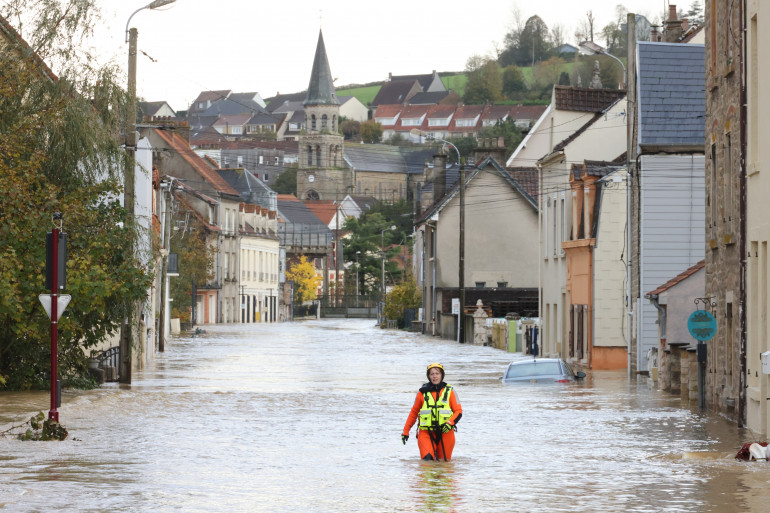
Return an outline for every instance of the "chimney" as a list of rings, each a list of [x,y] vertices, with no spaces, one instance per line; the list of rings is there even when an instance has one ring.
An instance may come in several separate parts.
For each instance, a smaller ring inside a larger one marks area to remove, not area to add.
[[[651,28],[650,37],[650,41],[653,42],[659,42],[659,37],[658,28],[656,25],[652,25]]]
[[[668,19],[665,23],[665,29],[664,40],[668,43],[675,43],[679,41],[682,35],[682,22],[678,19],[676,5],[669,5],[669,14]]]
[[[438,153],[433,156],[434,162],[433,170],[429,181],[433,183],[433,202],[435,202],[442,198],[446,193],[446,177],[447,155],[443,153]]]

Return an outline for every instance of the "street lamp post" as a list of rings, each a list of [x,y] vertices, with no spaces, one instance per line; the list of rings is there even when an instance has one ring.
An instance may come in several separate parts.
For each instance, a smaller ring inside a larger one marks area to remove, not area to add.
[[[360,251],[356,251],[356,307],[358,307],[359,297],[359,261]]]
[[[605,55],[610,57],[614,59],[621,65],[623,73],[623,87],[626,88],[626,68],[623,62],[617,57],[606,51],[599,48],[594,45],[588,45],[589,42],[585,41],[579,44],[579,52],[583,55],[589,56],[594,55]]]
[[[137,141],[136,126],[136,87],[137,41],[138,32],[136,28],[129,28],[130,22],[134,15],[145,9],[155,9],[171,3],[177,0],[156,0],[136,10],[129,16],[125,30],[126,41],[129,45],[128,76],[127,94],[128,98],[125,140],[127,155],[124,177],[124,207],[132,221],[134,220],[135,206],[135,154]],[[119,343],[120,357],[119,379],[121,383],[131,383],[131,352],[135,311],[129,309],[129,313],[123,324]]]
[[[459,182],[459,216],[458,269],[458,286],[460,298],[460,312],[458,316],[458,341],[464,344],[463,314],[465,302],[464,271],[465,237],[465,167],[458,148],[450,142],[418,129],[413,129],[409,132],[413,135],[435,140],[443,143],[453,148],[457,154],[460,175]]]

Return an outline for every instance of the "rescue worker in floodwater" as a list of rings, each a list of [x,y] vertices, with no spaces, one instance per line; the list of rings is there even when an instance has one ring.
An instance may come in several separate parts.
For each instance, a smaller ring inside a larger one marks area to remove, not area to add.
[[[421,458],[425,460],[450,460],[455,443],[455,437],[456,425],[462,416],[462,408],[453,387],[444,382],[444,367],[438,363],[431,363],[427,368],[426,372],[429,382],[424,384],[419,390],[404,427],[401,436],[403,445],[409,438],[409,431],[419,418],[417,441]]]

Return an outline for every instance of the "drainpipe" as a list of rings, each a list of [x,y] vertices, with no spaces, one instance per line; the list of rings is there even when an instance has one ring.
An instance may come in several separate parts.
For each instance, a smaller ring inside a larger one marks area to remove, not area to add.
[[[635,73],[636,63],[636,49],[635,14],[629,13],[627,17],[627,63],[628,71],[626,81],[626,95],[627,105],[626,112],[627,130],[626,203],[627,213],[626,228],[626,330],[627,354],[627,376],[630,381],[632,374],[631,363],[632,341],[632,321],[633,311],[631,294],[632,262],[631,205],[631,195],[632,163],[637,164],[636,157],[636,140],[634,136],[636,119],[636,77]]]
[[[744,6],[745,2],[738,2],[739,8],[739,18],[743,24],[741,32],[743,34],[740,57],[743,69],[741,74],[740,95],[740,142],[741,160],[739,185],[740,207],[739,223],[740,287],[740,318],[740,351],[739,358],[740,362],[739,385],[738,416],[737,422],[741,426],[746,426],[746,361],[747,339],[746,312],[746,278],[747,274],[746,241],[746,217],[747,213],[746,190],[746,157],[747,145],[746,140],[747,122],[746,91],[747,63],[746,54],[747,36],[747,21]]]
[[[659,323],[660,329],[660,339],[666,339],[666,330],[667,314],[667,310],[658,303],[658,295],[649,295],[647,297],[655,308],[657,309],[660,315]]]

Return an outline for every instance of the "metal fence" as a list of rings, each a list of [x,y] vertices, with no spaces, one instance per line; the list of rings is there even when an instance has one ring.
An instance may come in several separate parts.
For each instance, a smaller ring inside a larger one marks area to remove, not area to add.
[[[95,358],[98,360],[98,367],[102,369],[112,368],[114,369],[111,373],[105,372],[108,381],[119,381],[120,357],[120,350],[119,346],[115,346],[103,351],[100,355]]]

